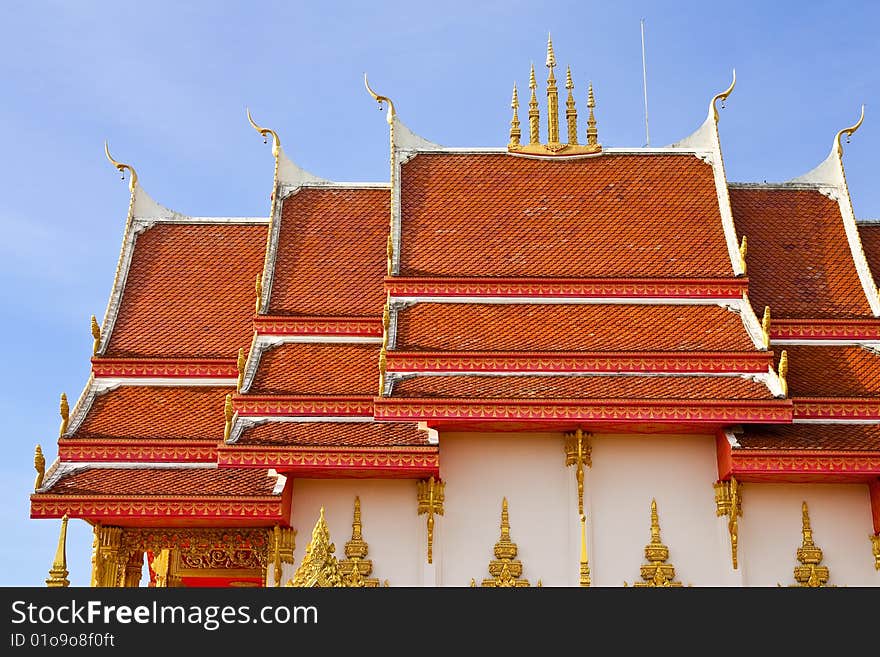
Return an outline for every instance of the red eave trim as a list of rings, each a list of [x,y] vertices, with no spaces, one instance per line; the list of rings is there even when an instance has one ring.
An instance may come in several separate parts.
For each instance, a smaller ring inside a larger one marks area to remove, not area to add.
[[[719,472],[719,478],[724,479],[734,476],[739,480],[756,482],[761,481],[785,483],[798,483],[810,481],[830,483],[853,482],[863,482],[880,476],[880,451],[785,450],[760,450],[730,449],[729,472]]]
[[[410,421],[424,421],[441,420],[445,422],[459,420],[490,419],[496,421],[539,420],[543,422],[598,421],[610,423],[642,421],[647,422],[684,422],[698,424],[708,424],[750,422],[771,423],[790,423],[792,419],[792,408],[790,400],[630,400],[608,399],[552,399],[548,400],[520,399],[499,400],[416,398],[392,398],[375,399],[375,416],[377,420]]]
[[[341,336],[374,337],[382,338],[383,330],[381,317],[301,317],[256,315],[253,321],[254,330],[260,335]]]
[[[771,322],[770,333],[771,340],[790,339],[843,340],[880,340],[880,319],[852,319],[848,320],[828,319],[775,319]]]
[[[404,373],[413,372],[513,372],[528,371],[551,372],[607,373],[767,373],[773,357],[771,352],[642,352],[638,353],[612,352],[426,352],[391,351],[387,355],[387,371]]]
[[[794,418],[799,420],[804,419],[839,420],[880,420],[880,398],[809,398],[793,397],[792,401],[794,405]]]
[[[323,478],[349,477],[366,478],[414,478],[439,477],[439,451],[436,446],[416,447],[347,448],[342,447],[248,446],[227,445],[219,447],[218,462],[220,467],[275,469],[283,474],[298,477]]]
[[[143,440],[102,440],[68,439],[61,438],[58,442],[58,456],[63,461],[86,462],[184,462],[216,462],[217,450],[217,441],[175,441],[171,440],[150,442]]]
[[[218,378],[235,379],[238,375],[236,359],[139,359],[94,357],[91,359],[93,375],[97,378],[153,377],[170,378]]]
[[[403,277],[385,277],[385,287],[392,297],[500,297],[595,298],[673,298],[741,299],[743,293],[748,291],[748,278],[663,278],[641,279],[628,278],[614,279],[588,278],[454,278]]]
[[[310,396],[271,396],[235,395],[233,399],[234,408],[239,416],[284,416],[289,417],[322,416],[346,416],[373,417],[373,397],[367,396],[326,397]]]

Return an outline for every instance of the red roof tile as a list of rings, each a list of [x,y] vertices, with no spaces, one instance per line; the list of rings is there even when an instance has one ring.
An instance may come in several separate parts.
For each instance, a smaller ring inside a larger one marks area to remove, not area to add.
[[[740,315],[715,305],[565,304],[466,304],[420,303],[398,312],[396,350],[433,351],[575,351],[584,350],[631,351],[754,351],[755,347],[745,330]]]
[[[270,349],[262,354],[254,381],[247,394],[256,395],[277,394],[288,395],[375,395],[379,373],[379,346],[372,344],[296,343],[287,343]]]
[[[185,440],[198,439],[215,441],[222,440],[224,425],[224,405],[225,395],[233,390],[224,387],[136,386],[120,386],[96,397],[85,419],[72,437],[78,439],[134,438],[147,441],[167,439]]]
[[[605,154],[596,158],[541,160],[501,154],[470,154],[431,153],[418,155],[402,166],[402,238],[400,276],[434,275],[439,276],[707,277],[733,275],[723,232],[712,167],[690,154],[658,155]]]
[[[396,398],[468,398],[491,399],[773,399],[767,385],[740,377],[680,376],[498,376],[455,375],[451,376],[420,376],[396,381],[391,395]]]
[[[363,447],[420,446],[427,445],[427,432],[418,429],[416,423],[352,422],[343,423],[331,422],[269,422],[245,430],[240,439],[232,446],[295,446]]]
[[[775,318],[849,318],[873,316],[859,279],[845,233],[838,203],[817,191],[808,189],[748,188],[731,187],[730,195],[737,231],[748,238],[747,266],[750,283],[750,299],[759,316],[767,304]]]
[[[179,468],[90,468],[72,472],[61,477],[50,489],[39,494],[63,495],[174,496],[273,496],[273,490],[278,478],[268,476],[267,471],[255,469]]]
[[[788,353],[789,367],[787,379],[789,386],[789,397],[870,397],[880,395],[880,355],[860,346],[800,346],[785,346]]]
[[[859,224],[858,228],[864,252],[875,281],[880,280],[880,222],[875,221],[871,223],[865,223]]]
[[[254,298],[254,282],[263,262],[267,227],[259,224],[158,224],[138,235],[117,318],[105,356],[119,358],[165,357],[170,358],[234,358],[239,347],[247,345],[251,335]]]
[[[880,424],[809,424],[799,423],[790,425],[758,425],[745,427],[744,433],[735,436],[741,447],[733,449],[778,450],[828,450],[851,451],[880,451]]]
[[[382,281],[386,271],[386,248],[389,231],[390,193],[387,189],[330,189],[304,188],[284,200],[269,310],[273,314],[286,314],[324,316],[345,315],[354,316],[381,315],[385,299]]]

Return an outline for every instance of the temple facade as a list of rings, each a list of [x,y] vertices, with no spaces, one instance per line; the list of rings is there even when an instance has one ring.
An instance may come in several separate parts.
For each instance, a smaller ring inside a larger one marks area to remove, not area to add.
[[[571,70],[557,85],[555,53],[548,41],[546,103],[540,108],[534,66],[530,72],[528,112],[521,124],[516,86],[507,147],[449,149],[415,135],[403,124],[391,99],[366,89],[387,110],[391,168],[386,183],[341,183],[317,178],[286,158],[278,134],[247,117],[274,154],[273,194],[267,218],[188,217],[150,199],[131,166],[106,157],[128,178],[131,194],[118,264],[103,322],[92,317],[92,374],[74,405],[62,394],[57,457],[49,467],[38,445],[31,518],[61,519],[61,537],[47,585],[66,586],[68,570],[64,544],[68,518],[94,526],[93,586],[476,586],[880,586],[880,238],[880,223],[857,221],[842,166],[844,143],[863,120],[835,134],[829,158],[798,179],[776,184],[729,182],[724,170],[718,112],[736,83],[710,99],[706,121],[691,135],[664,148],[608,148],[600,143],[592,84],[580,120]]]

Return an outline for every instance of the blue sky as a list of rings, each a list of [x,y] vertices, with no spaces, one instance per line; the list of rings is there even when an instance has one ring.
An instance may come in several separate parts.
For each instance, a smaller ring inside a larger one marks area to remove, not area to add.
[[[273,167],[270,151],[246,123],[244,108],[248,104],[258,121],[278,131],[288,156],[319,176],[339,180],[387,180],[387,126],[361,84],[364,70],[377,90],[392,97],[403,120],[418,134],[450,146],[498,146],[506,144],[512,81],[524,88],[533,59],[543,86],[546,33],[552,31],[559,64],[571,64],[581,107],[588,79],[594,81],[600,141],[607,146],[644,146],[639,18],[646,18],[652,146],[662,146],[687,135],[705,119],[709,97],[728,86],[731,68],[737,68],[738,85],[721,116],[720,133],[730,181],[782,181],[805,172],[826,157],[836,131],[856,120],[860,103],[867,104],[865,124],[846,148],[845,163],[857,217],[880,217],[880,190],[875,182],[880,142],[880,10],[875,3],[849,2],[843,12],[835,2],[640,3],[503,1],[385,2],[6,2],[0,4],[0,145],[0,265],[2,269],[0,339],[4,347],[0,408],[5,425],[0,473],[4,504],[0,506],[0,585],[42,585],[54,553],[59,523],[27,519],[34,444],[40,441],[50,463],[56,456],[59,393],[66,390],[73,404],[87,379],[91,344],[89,315],[103,315],[114,273],[128,201],[128,188],[104,159],[102,141],[109,138],[115,157],[135,165],[144,188],[162,204],[189,215],[252,216],[267,214]],[[71,522],[68,551],[72,583],[88,584],[91,534],[84,522]]]

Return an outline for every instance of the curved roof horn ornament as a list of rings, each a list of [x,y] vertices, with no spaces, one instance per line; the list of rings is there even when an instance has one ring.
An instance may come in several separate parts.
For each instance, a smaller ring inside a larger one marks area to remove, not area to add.
[[[133,193],[137,184],[138,177],[135,170],[131,165],[119,162],[112,157],[109,150],[109,145],[107,140],[105,140],[105,154],[108,160],[122,175],[122,180],[126,179],[124,178],[126,169],[130,172],[129,187],[130,191]]]
[[[846,136],[846,143],[850,143],[851,135],[856,132],[863,122],[865,114],[865,105],[862,103],[860,116],[857,122],[851,126],[843,129],[838,132],[835,138],[835,142],[839,152],[842,156],[843,148],[843,143],[841,140],[845,133]]]
[[[725,90],[715,95],[710,102],[710,114],[713,115],[716,122],[718,121],[719,117],[718,111],[716,105],[717,100],[721,100],[722,106],[722,110],[725,106],[724,103],[735,87],[736,81],[736,72],[734,67],[732,74],[732,81],[729,87]]]
[[[249,123],[263,138],[265,143],[267,143],[268,137],[271,136],[273,140],[272,152],[274,156],[278,156],[280,148],[280,140],[278,134],[273,130],[259,126],[254,120],[248,108],[246,106],[246,112]]]
[[[364,74],[364,83],[367,91],[379,105],[379,109],[383,103],[387,103],[388,107],[387,121],[390,125],[396,115],[396,111],[392,100],[385,96],[376,93],[369,84],[366,72]]]

